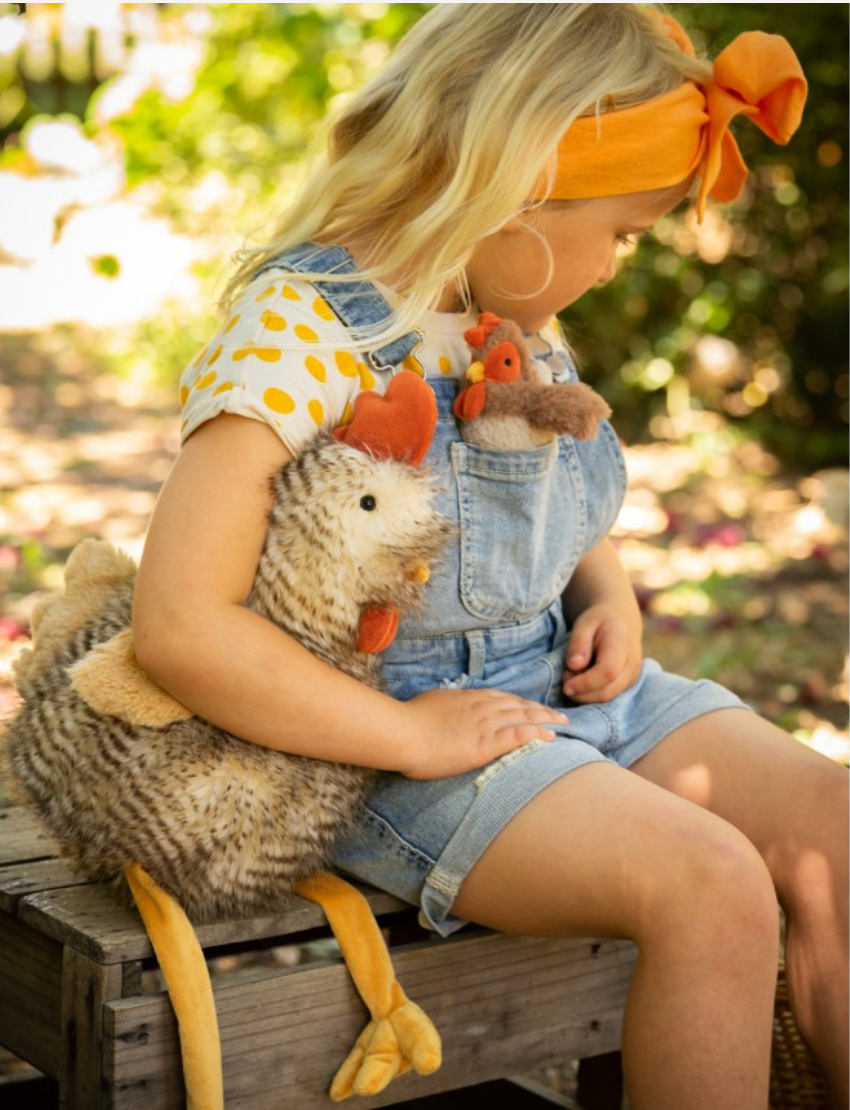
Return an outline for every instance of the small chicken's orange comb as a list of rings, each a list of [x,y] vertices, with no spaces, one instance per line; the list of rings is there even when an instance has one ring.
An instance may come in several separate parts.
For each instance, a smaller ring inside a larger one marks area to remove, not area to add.
[[[484,311],[479,316],[478,325],[464,332],[464,338],[473,349],[480,350],[493,330],[502,322],[501,318],[490,312]]]

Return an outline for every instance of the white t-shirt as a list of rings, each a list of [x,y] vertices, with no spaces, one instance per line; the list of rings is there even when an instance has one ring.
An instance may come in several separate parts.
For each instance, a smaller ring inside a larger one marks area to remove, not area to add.
[[[377,371],[368,366],[364,354],[352,349],[350,334],[312,284],[270,271],[249,283],[212,339],[183,372],[180,388],[183,421],[180,438],[183,443],[202,423],[225,412],[267,422],[293,454],[297,454],[321,426],[329,429],[348,422],[357,394],[371,389],[383,395],[392,375],[390,371]],[[477,312],[446,313],[424,312],[418,327],[424,342],[401,364],[429,378],[445,376],[463,380],[473,358],[463,332],[477,323]],[[535,354],[563,348],[554,320],[551,326],[528,340]]]

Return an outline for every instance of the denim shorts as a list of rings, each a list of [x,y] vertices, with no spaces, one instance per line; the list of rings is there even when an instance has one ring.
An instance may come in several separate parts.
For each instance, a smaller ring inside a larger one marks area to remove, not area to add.
[[[555,741],[533,741],[481,769],[441,780],[421,781],[390,773],[382,775],[366,806],[360,826],[338,845],[335,863],[341,871],[393,893],[420,908],[421,923],[446,937],[466,923],[449,912],[462,882],[485,849],[515,815],[544,788],[577,767],[600,761],[628,768],[667,735],[698,716],[725,708],[745,708],[744,703],[724,688],[708,680],[694,681],[664,672],[656,661],[645,660],[638,682],[610,702],[576,706],[559,696],[567,631],[558,605],[540,616],[507,629],[473,633],[454,639],[454,661],[440,685],[466,688],[491,686],[566,709],[569,724],[555,727]],[[446,663],[446,644],[420,641],[424,674],[429,667],[429,652]],[[407,688],[416,688],[420,679],[410,673]]]

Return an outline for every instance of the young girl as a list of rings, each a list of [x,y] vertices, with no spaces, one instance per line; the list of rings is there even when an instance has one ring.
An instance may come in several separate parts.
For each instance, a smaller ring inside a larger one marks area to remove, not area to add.
[[[778,939],[777,897],[787,916],[787,964],[796,1017],[831,1082],[836,1106],[847,1106],[846,776],[843,770],[762,722],[722,687],[669,675],[641,655],[640,615],[629,583],[607,538],[623,496],[626,478],[616,438],[606,424],[596,439],[505,454],[463,444],[451,407],[471,358],[462,334],[484,309],[519,322],[535,355],[563,382],[576,375],[552,318],[595,284],[613,278],[618,243],[646,229],[697,188],[697,204],[735,196],[746,174],[727,126],[742,111],[772,137],[786,142],[798,121],[806,85],[787,43],[768,35],[741,36],[712,65],[696,58],[677,24],[627,4],[448,4],[435,7],[410,33],[379,78],[348,105],[331,133],[328,155],[268,246],[250,255],[231,285],[226,322],[184,378],[184,445],[154,513],[138,582],[134,630],[140,662],[158,682],[192,710],[252,743],[383,770],[357,834],[339,845],[337,866],[420,905],[424,922],[445,935],[469,921],[525,935],[632,937],[640,952],[622,1034],[625,1066],[634,1110],[765,1110]],[[460,523],[457,537],[418,617],[404,624],[385,658],[386,695],[332,670],[243,606],[256,568],[269,509],[268,475],[300,450],[318,426],[339,426],[360,390],[382,391],[401,366],[422,373],[435,392],[441,417],[428,459],[445,486],[440,508]]]

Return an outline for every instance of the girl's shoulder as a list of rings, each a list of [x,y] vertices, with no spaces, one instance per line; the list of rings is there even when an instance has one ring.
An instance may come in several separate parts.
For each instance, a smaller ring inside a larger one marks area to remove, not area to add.
[[[213,337],[185,369],[180,382],[180,397],[183,414],[182,442],[204,422],[224,412],[266,421],[291,451],[296,454],[321,426],[330,427],[345,421],[346,409],[363,384],[373,388],[374,380],[362,383],[364,367],[352,345],[349,333],[314,285],[273,269],[258,276],[244,288]]]
[[[193,371],[221,373],[225,367],[219,364],[225,355],[234,363],[257,359],[269,365],[280,361],[289,350],[299,354],[332,346],[345,348],[351,345],[347,330],[312,283],[271,269],[253,279],[243,290],[231,306],[223,322],[211,340],[187,368],[184,379]]]

